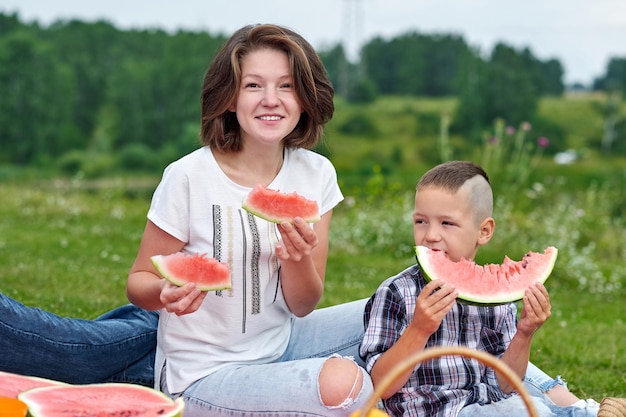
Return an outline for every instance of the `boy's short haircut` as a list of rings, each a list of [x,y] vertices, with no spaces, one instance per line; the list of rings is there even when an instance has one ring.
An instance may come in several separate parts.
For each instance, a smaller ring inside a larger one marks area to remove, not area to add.
[[[438,165],[426,172],[420,179],[417,185],[417,191],[430,187],[436,187],[450,192],[455,193],[469,182],[469,200],[470,208],[474,213],[476,222],[479,223],[486,218],[492,216],[493,212],[493,196],[488,175],[480,166],[468,161],[450,161]]]

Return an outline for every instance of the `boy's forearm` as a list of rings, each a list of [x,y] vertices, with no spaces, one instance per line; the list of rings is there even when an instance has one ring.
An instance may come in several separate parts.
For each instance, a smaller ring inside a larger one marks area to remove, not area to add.
[[[519,333],[516,333],[505,352],[500,359],[504,362],[522,379],[525,375],[529,359],[532,341],[532,336],[523,336]],[[496,372],[496,377],[498,381],[499,385],[503,392],[508,393],[512,392],[514,388],[507,380]]]
[[[383,353],[376,362],[371,371],[371,376],[374,386],[377,387],[394,367],[408,357],[425,348],[429,335],[424,335],[409,327],[402,335],[393,346]],[[396,379],[381,395],[382,399],[388,398],[400,390],[407,382],[414,370],[410,369]]]

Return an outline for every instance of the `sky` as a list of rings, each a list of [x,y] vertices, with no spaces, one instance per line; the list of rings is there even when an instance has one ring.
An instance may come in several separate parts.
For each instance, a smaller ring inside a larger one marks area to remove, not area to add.
[[[316,48],[330,47],[342,42],[352,57],[356,57],[359,46],[376,37],[387,39],[409,32],[429,34],[454,34],[462,36],[467,43],[488,55],[498,41],[517,48],[529,48],[535,57],[544,60],[558,58],[564,67],[564,80],[567,85],[577,82],[588,85],[596,78],[605,74],[610,57],[626,58],[626,0],[336,0],[100,0],[0,0],[0,13],[17,13],[22,22],[36,21],[45,27],[54,21],[76,19],[88,22],[104,19],[121,29],[159,28],[171,32],[178,30],[204,31],[229,35],[242,26],[253,23],[275,23],[290,27],[301,34]]]

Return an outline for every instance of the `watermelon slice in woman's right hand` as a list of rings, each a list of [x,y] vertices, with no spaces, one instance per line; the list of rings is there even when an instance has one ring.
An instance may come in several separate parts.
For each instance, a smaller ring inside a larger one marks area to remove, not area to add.
[[[182,286],[189,282],[194,282],[199,290],[203,291],[212,291],[226,289],[230,289],[232,285],[230,271],[227,264],[219,262],[215,259],[202,254],[187,255],[181,252],[168,255],[156,255],[151,257],[151,261],[160,274],[166,279],[176,285]]]

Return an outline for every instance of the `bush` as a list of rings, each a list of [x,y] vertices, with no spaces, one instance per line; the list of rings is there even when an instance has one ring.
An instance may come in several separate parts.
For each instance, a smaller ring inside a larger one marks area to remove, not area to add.
[[[350,115],[339,127],[339,131],[345,135],[369,137],[372,138],[378,136],[379,132],[374,122],[370,117],[361,113]]]
[[[364,104],[374,102],[378,94],[376,86],[371,80],[365,78],[361,78],[353,83],[349,89],[348,98],[349,102]]]
[[[76,150],[67,153],[60,157],[58,161],[58,166],[61,172],[70,175],[74,175],[78,173],[82,168],[85,159],[84,152]]]
[[[155,171],[161,167],[160,159],[155,151],[146,145],[139,143],[132,143],[122,148],[119,154],[119,158],[118,162],[121,168],[131,171]]]
[[[58,169],[64,174],[72,176],[80,175],[86,178],[99,178],[110,174],[114,171],[115,161],[112,155],[85,151],[73,150],[63,155],[58,161]]]

